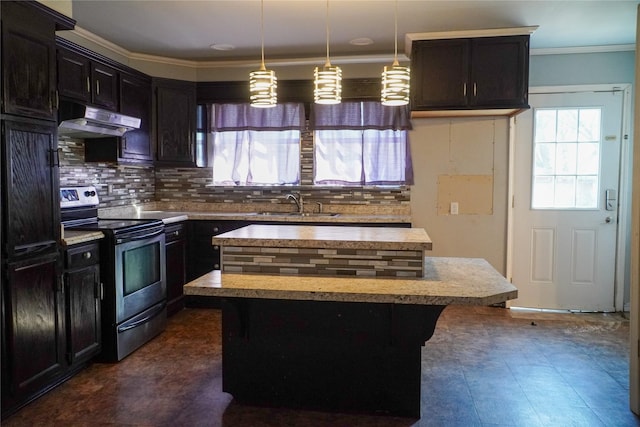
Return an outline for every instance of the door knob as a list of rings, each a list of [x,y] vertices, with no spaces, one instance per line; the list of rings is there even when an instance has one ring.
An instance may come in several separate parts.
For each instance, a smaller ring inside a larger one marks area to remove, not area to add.
[[[611,223],[612,221],[612,217],[609,216],[605,218],[605,222],[607,223]]]

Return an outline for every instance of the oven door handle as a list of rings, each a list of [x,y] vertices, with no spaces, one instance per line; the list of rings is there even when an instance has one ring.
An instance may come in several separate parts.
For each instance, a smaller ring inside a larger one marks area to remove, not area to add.
[[[132,241],[143,240],[151,238],[164,233],[164,225],[157,227],[148,232],[133,233],[130,235],[122,237],[116,237],[116,244],[120,244],[125,243]]]
[[[153,309],[154,311],[150,313],[146,316],[141,319],[137,320],[134,322],[122,325],[118,327],[117,331],[120,333],[137,327],[141,325],[150,321],[159,314],[162,313],[166,305],[167,304],[163,302],[156,305]]]

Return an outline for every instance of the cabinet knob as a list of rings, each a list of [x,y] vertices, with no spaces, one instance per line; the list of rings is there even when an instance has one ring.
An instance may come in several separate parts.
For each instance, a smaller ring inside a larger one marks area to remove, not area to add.
[[[87,260],[91,258],[92,256],[91,252],[86,252],[84,253],[83,253],[82,257]]]
[[[181,235],[180,234],[178,230],[177,230],[173,232],[173,235],[177,237],[177,236]]]
[[[218,227],[214,227],[213,230],[214,232],[218,232],[219,230],[219,228]]]
[[[212,248],[214,248],[214,250],[218,250],[219,248],[220,247],[216,245]]]

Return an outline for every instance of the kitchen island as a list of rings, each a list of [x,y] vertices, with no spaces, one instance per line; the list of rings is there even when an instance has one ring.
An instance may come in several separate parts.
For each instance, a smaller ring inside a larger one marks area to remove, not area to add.
[[[421,348],[432,335],[439,315],[448,304],[487,305],[517,298],[517,290],[483,259],[424,257],[424,250],[430,249],[432,243],[423,229],[410,229],[340,227],[337,234],[327,227],[275,226],[252,226],[215,236],[211,242],[223,248],[223,272],[214,271],[185,285],[185,294],[223,297],[223,390],[233,395],[236,400],[251,404],[342,411],[360,411],[420,418]],[[401,259],[407,255],[405,251],[420,253],[422,273],[417,276],[414,261]],[[253,269],[255,263],[267,264],[276,260],[277,270]],[[235,263],[231,273],[225,267],[225,261]],[[348,255],[338,250],[351,250]],[[324,268],[333,264],[340,268]],[[401,273],[389,276],[389,271]]]

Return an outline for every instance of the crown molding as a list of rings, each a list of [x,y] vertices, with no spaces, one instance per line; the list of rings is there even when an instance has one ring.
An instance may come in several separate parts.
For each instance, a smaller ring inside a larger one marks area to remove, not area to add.
[[[222,60],[212,60],[200,61],[179,59],[133,52],[123,48],[76,25],[74,30],[64,32],[73,33],[80,38],[100,46],[105,49],[130,60],[185,67],[195,69],[199,69],[251,67],[258,68],[260,64],[260,59]],[[508,35],[521,35],[532,34],[539,26],[522,27],[476,30],[418,33],[406,33],[405,38],[405,45],[410,53],[412,41],[447,38],[485,37]],[[632,51],[636,50],[636,46],[632,44],[624,44],[620,45],[590,46],[575,47],[530,49],[530,55],[546,55]],[[394,58],[393,54],[331,56],[331,62],[337,64],[359,64],[392,62]],[[322,64],[326,61],[326,57],[310,57],[304,58],[269,59],[268,63],[272,66],[305,66]],[[409,54],[400,54],[398,59],[402,62],[409,62]]]
[[[539,26],[533,26],[513,27],[488,29],[472,30],[441,31],[433,32],[409,33],[405,34],[405,54],[410,58],[412,43],[413,41],[422,40],[452,39],[461,38],[493,37],[502,36],[532,35]]]
[[[619,52],[624,51],[635,51],[637,47],[633,44],[621,44],[619,45],[584,46],[576,47],[550,48],[546,48],[530,49],[530,55],[547,55],[570,54],[593,53]]]
[[[177,59],[175,58],[132,52],[117,45],[80,27],[76,26],[75,29],[70,32],[87,41],[100,46],[116,54],[132,60],[185,67],[197,69],[252,67],[258,68],[261,64],[259,58],[253,59],[225,60],[207,60],[201,61]],[[331,56],[332,63],[339,64],[357,64],[393,62],[394,58],[393,53],[387,54],[365,55]],[[326,62],[326,57],[321,57],[296,58],[278,59],[268,59],[268,65],[277,66],[322,65]],[[409,58],[403,55],[399,55],[399,60],[408,62]]]

